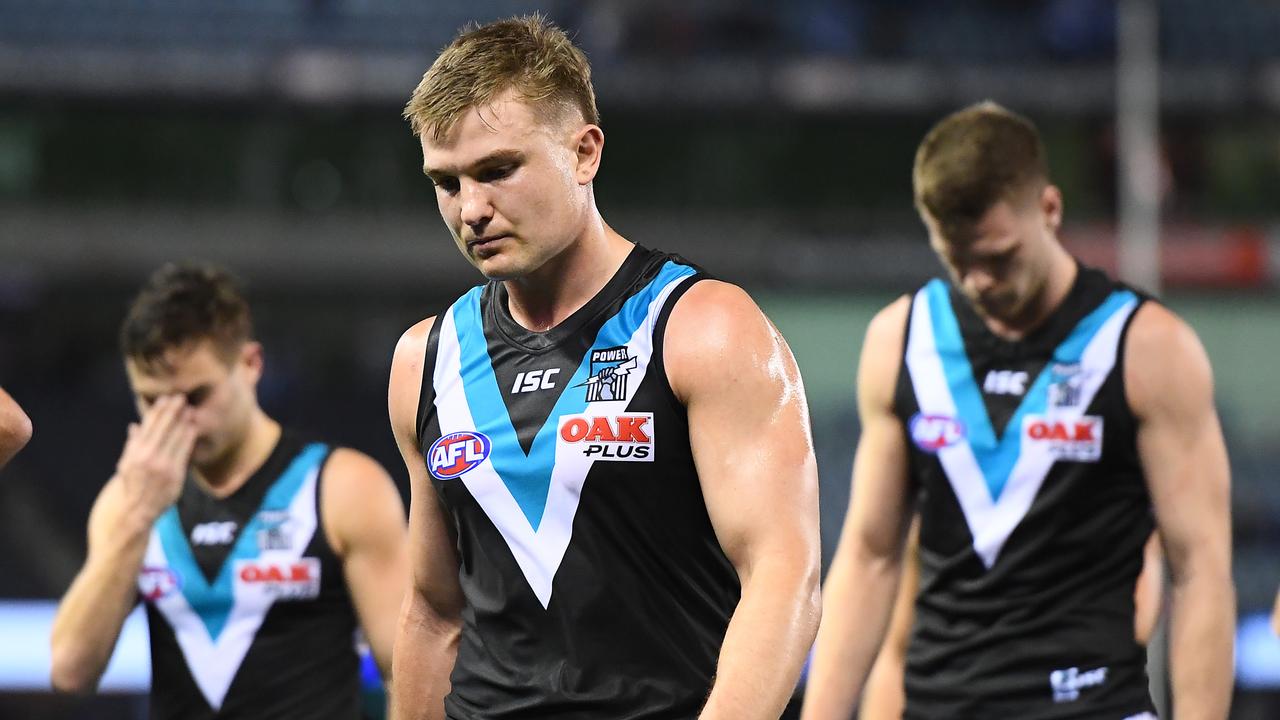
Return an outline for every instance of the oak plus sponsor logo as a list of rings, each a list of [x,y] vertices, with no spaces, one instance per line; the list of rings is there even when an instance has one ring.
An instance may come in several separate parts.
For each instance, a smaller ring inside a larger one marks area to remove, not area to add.
[[[445,480],[457,478],[478,466],[488,458],[492,447],[490,439],[484,434],[474,431],[461,431],[445,435],[435,441],[426,454],[428,469],[436,479]]]
[[[194,525],[190,537],[192,545],[224,545],[233,542],[239,525],[233,521],[216,521]]]
[[[1072,702],[1079,699],[1082,690],[1100,686],[1105,683],[1108,671],[1108,667],[1104,667],[1083,671],[1076,667],[1056,670],[1050,673],[1049,679],[1053,694],[1054,703]]]
[[[910,419],[909,429],[913,442],[924,452],[935,453],[944,448],[966,440],[967,435],[965,425],[959,419],[946,415],[917,413]]]
[[[175,571],[165,566],[143,566],[139,573],[137,583],[139,593],[146,601],[155,601],[181,589],[181,580]]]
[[[563,415],[559,420],[558,443],[573,452],[592,460],[652,462],[654,455],[653,422],[653,413],[622,413],[609,415],[587,414]]]
[[[1078,462],[1096,462],[1101,459],[1103,440],[1103,418],[1099,416],[1081,416],[1073,418],[1060,418],[1049,415],[1029,415],[1024,418],[1022,431],[1024,447],[1041,447],[1055,460]]]
[[[238,560],[233,567],[236,585],[251,591],[264,593],[277,600],[298,600],[315,598],[319,595],[321,576],[320,562],[318,558],[306,557],[294,560],[274,560],[262,558],[249,560]]]

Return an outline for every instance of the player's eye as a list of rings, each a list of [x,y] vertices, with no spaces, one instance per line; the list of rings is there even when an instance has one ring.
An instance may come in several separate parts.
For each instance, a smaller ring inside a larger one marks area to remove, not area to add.
[[[198,407],[206,401],[211,393],[209,387],[200,387],[185,394],[186,401],[189,406],[194,408]]]
[[[442,177],[432,178],[432,182],[435,187],[449,195],[455,195],[459,190],[459,182],[456,177]]]
[[[1016,255],[1015,251],[1009,250],[992,257],[988,260],[987,264],[993,273],[1000,274],[1006,272],[1011,265]]]
[[[496,166],[482,170],[478,177],[481,182],[492,182],[503,179],[511,175],[517,167],[512,163]]]

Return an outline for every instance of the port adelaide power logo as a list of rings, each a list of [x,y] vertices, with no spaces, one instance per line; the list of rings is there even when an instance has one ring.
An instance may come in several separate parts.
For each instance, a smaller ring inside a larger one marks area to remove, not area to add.
[[[632,371],[637,368],[638,362],[625,345],[602,349],[592,349],[590,355],[590,376],[577,387],[586,386],[586,398],[587,402],[626,400],[629,392],[629,382]]]

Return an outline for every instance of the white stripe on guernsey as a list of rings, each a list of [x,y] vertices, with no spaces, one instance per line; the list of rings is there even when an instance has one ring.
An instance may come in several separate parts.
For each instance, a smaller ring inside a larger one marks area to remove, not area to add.
[[[1055,460],[1044,445],[1029,445],[1024,434],[1019,456],[998,501],[993,502],[986,481],[968,442],[958,442],[940,449],[937,455],[964,514],[972,536],[975,550],[987,568],[991,567],[1014,529],[1026,515]],[[913,305],[906,357],[909,372],[921,414],[959,418],[935,344],[927,294],[921,291]],[[1077,420],[1088,406],[1115,364],[1118,341],[1126,320],[1137,304],[1136,300],[1128,303],[1107,319],[1083,351],[1079,362],[1084,374],[1079,402],[1073,406],[1055,409],[1055,418],[1065,421]],[[1021,432],[1020,428],[1005,430]]]
[[[1144,712],[1139,714],[1128,716],[1122,720],[1158,720],[1157,716],[1150,712]]]
[[[256,591],[232,580],[234,602],[229,617],[216,642],[211,639],[207,627],[181,592],[173,592],[153,602],[173,630],[194,681],[209,704],[215,711],[220,708],[235,676],[273,602],[273,598],[257,587]],[[290,562],[298,560],[311,541],[317,526],[315,490],[321,464],[311,470],[288,507],[291,541],[289,549],[262,551],[256,559],[265,562]],[[169,566],[157,533],[153,528],[143,565]]]
[[[506,542],[535,595],[544,608],[549,606],[554,578],[569,543],[583,483],[594,461],[571,452],[563,452],[562,443],[557,441],[555,465],[551,475],[546,507],[536,532],[488,458],[464,474],[461,480]],[[474,431],[476,427],[463,389],[456,326],[451,308],[442,316],[436,364],[433,375],[436,396],[435,401],[441,436],[460,431]],[[650,303],[646,317],[626,344],[632,356],[637,358],[637,366],[631,373],[630,388],[634,391],[644,380],[652,353],[652,338],[658,315],[672,292],[690,276],[683,276],[666,284]],[[600,401],[587,403],[584,414],[618,414],[617,402]],[[558,417],[546,421],[554,427],[558,427]],[[585,391],[580,388],[565,388],[564,392]]]

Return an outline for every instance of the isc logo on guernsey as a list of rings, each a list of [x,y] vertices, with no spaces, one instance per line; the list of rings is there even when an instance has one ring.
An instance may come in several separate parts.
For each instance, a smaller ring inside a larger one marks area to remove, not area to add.
[[[491,441],[485,434],[474,431],[463,431],[444,435],[433,444],[426,454],[428,469],[434,477],[443,480],[456,478],[481,464],[488,458],[491,448]]]
[[[652,462],[654,453],[653,428],[653,413],[628,413],[616,415],[565,415],[560,418],[559,429],[559,442],[561,446],[592,460]]]

